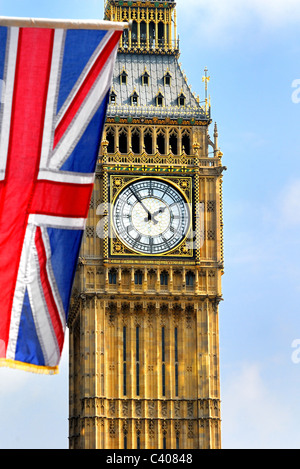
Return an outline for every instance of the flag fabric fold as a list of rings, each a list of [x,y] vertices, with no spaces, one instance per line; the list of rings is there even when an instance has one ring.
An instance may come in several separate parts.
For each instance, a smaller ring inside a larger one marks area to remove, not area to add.
[[[97,160],[105,119],[114,66],[120,37],[126,25],[112,22],[99,22],[98,27],[76,21],[62,24],[44,20],[5,20],[0,18],[0,303],[0,366],[9,366],[42,373],[57,373],[63,348],[71,293],[77,262],[91,197]]]

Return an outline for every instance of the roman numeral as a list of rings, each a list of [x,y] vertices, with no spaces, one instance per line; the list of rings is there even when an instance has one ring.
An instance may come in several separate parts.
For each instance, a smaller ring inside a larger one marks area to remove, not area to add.
[[[170,247],[168,242],[166,238],[165,238],[163,234],[160,234],[159,236],[163,241],[163,243],[167,245],[169,247]]]

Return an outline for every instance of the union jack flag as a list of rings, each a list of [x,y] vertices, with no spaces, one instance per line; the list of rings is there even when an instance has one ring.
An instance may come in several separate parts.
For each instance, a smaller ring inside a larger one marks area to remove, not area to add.
[[[12,25],[0,26],[0,203],[0,365],[27,368],[40,372],[57,373],[64,342],[70,297],[82,238],[93,188],[95,168],[103,129],[116,54],[122,29],[103,23],[102,29],[35,26],[25,27]]]

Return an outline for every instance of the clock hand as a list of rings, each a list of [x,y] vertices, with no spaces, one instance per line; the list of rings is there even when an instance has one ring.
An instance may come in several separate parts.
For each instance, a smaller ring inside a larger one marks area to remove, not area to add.
[[[168,207],[162,207],[152,215],[154,217],[160,214],[161,213],[163,213],[166,209]]]
[[[158,222],[154,217],[160,214],[161,213],[163,213],[166,209],[166,207],[161,207],[159,210],[152,214],[152,218],[154,218],[152,220],[154,224],[157,224]],[[147,221],[146,217],[144,221],[146,222]]]
[[[145,206],[137,194],[130,188],[131,191],[137,200],[142,206],[148,215],[148,219],[147,217],[146,221],[150,221],[152,220],[152,216],[150,212]]]

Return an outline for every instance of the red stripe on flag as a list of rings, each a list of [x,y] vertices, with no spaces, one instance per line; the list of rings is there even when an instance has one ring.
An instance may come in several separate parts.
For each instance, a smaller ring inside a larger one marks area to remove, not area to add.
[[[31,207],[31,213],[36,214],[50,215],[74,218],[87,218],[88,214],[90,201],[94,184],[67,184],[59,182],[40,180],[37,184]]]
[[[111,54],[115,47],[118,43],[122,32],[117,30],[106,45],[91,69],[77,93],[59,124],[56,129],[54,139],[54,149],[63,136],[91,89],[103,67],[107,62]]]
[[[32,29],[20,29],[15,76],[9,146],[5,181],[1,183],[0,220],[0,283],[1,287],[0,294],[1,313],[0,318],[0,342],[7,347],[9,334],[11,309],[13,301],[21,254],[25,236],[32,194],[39,168],[43,129],[52,55],[54,30],[34,28]]]
[[[37,250],[39,262],[40,270],[40,277],[44,294],[45,301],[46,301],[48,310],[51,320],[54,332],[56,337],[60,352],[62,352],[64,341],[64,329],[62,325],[58,309],[55,300],[53,296],[52,289],[48,278],[47,267],[47,257],[46,252],[43,241],[41,229],[37,227],[35,239],[35,243]]]

